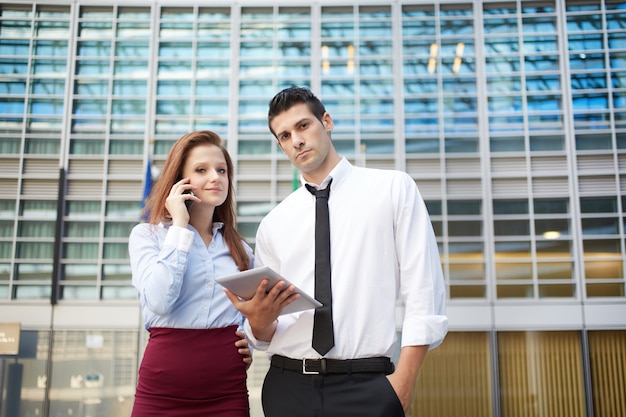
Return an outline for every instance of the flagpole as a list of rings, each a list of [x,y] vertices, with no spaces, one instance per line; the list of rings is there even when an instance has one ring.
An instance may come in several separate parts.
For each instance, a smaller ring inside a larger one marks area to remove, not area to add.
[[[142,206],[141,220],[144,222],[148,221],[149,213],[144,211],[146,204],[148,198],[152,189],[153,183],[153,173],[152,175],[153,168],[152,164],[153,158],[153,147],[156,140],[152,139],[148,143],[147,156],[145,164],[145,171],[143,187]]]
[[[366,146],[365,144],[361,144],[360,147],[359,157],[360,161],[359,165],[363,167],[366,167]]]
[[[297,190],[300,186],[301,185],[300,180],[300,174],[299,172],[295,167],[293,171],[292,187],[292,191],[293,191]]]

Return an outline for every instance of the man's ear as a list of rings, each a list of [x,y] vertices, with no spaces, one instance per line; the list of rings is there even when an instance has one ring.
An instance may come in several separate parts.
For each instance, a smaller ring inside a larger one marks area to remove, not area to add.
[[[332,118],[328,112],[325,112],[322,117],[322,122],[325,128],[329,133],[333,130],[334,126],[334,122]]]

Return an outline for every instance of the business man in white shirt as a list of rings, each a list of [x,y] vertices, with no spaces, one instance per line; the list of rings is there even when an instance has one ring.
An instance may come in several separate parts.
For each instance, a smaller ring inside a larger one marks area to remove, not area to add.
[[[321,353],[311,346],[315,310],[280,315],[281,309],[296,297],[293,286],[288,288],[282,282],[269,290],[264,280],[251,300],[242,300],[227,291],[230,300],[247,318],[244,326],[251,344],[271,356],[271,365],[265,380],[262,394],[263,408],[266,417],[404,416],[410,406],[419,369],[429,348],[439,346],[448,331],[445,313],[445,287],[437,245],[425,204],[414,181],[405,172],[355,167],[338,155],[330,137],[335,123],[319,99],[306,88],[292,87],[279,92],[271,101],[268,117],[270,129],[282,150],[301,174],[303,185],[274,208],[261,222],[256,237],[255,266],[268,265],[310,295],[315,294],[315,252],[316,190],[331,186],[328,201],[330,224],[330,265],[332,285],[332,302],[327,303],[331,309],[334,340],[329,351]],[[390,359],[396,343],[396,300],[401,300],[405,306],[400,354],[395,369]]]

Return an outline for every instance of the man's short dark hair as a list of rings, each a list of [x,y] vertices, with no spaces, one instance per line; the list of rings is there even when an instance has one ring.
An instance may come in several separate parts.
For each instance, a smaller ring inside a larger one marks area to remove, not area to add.
[[[272,120],[281,113],[288,110],[292,107],[297,104],[303,103],[307,105],[309,109],[318,120],[322,121],[323,116],[326,111],[324,106],[320,100],[307,88],[293,86],[285,89],[276,94],[270,102],[268,114],[268,125],[271,132],[275,135],[270,125]]]

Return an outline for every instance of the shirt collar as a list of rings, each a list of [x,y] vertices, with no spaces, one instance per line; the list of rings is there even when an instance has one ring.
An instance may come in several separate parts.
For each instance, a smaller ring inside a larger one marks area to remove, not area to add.
[[[342,157],[338,164],[334,167],[328,175],[322,182],[319,186],[316,184],[311,182],[307,182],[301,175],[302,183],[304,184],[308,184],[318,189],[324,189],[332,179],[333,181],[331,188],[332,189],[336,188],[347,176],[352,167],[351,163],[344,157]]]

